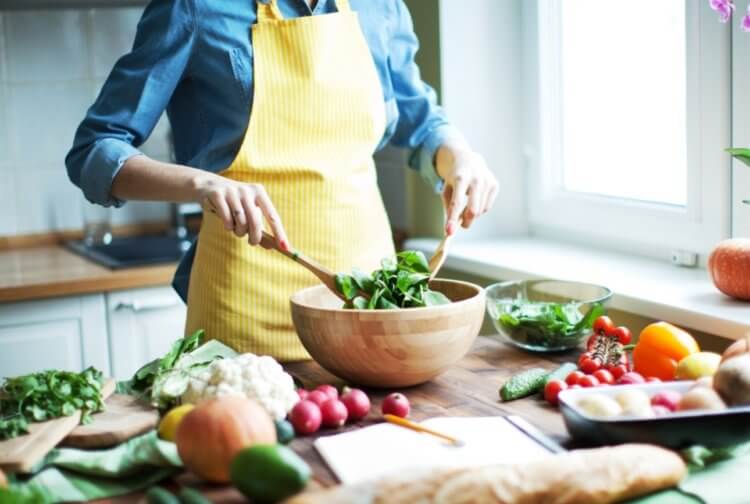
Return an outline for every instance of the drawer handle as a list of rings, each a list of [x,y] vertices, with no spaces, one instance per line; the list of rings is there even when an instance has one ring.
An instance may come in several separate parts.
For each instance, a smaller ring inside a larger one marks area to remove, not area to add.
[[[180,299],[158,299],[153,301],[143,302],[135,301],[119,302],[114,309],[117,311],[129,310],[135,312],[141,312],[169,308],[174,307],[180,304]]]

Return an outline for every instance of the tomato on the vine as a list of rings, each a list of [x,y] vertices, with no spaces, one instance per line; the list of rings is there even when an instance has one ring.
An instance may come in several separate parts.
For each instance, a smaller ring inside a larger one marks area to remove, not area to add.
[[[609,370],[613,376],[615,380],[617,380],[629,371],[628,366],[624,364],[619,364],[621,365],[614,366]]]
[[[615,327],[611,319],[607,316],[600,316],[594,321],[593,326],[593,330],[598,334],[602,334],[611,335],[614,331]]]
[[[585,388],[591,387],[595,387],[601,384],[600,383],[599,381],[595,376],[591,375],[587,375],[585,376],[579,380],[578,385]]]
[[[591,374],[595,372],[601,368],[601,362],[598,358],[594,357],[587,357],[581,361],[580,365],[580,369],[586,374]]]
[[[582,372],[578,370],[574,371],[573,371],[566,376],[565,382],[570,386],[576,385],[585,374]]]
[[[615,379],[612,373],[605,369],[600,369],[594,372],[592,376],[596,378],[602,384],[610,384],[614,383]]]
[[[546,401],[552,405],[557,405],[559,401],[558,400],[558,396],[561,391],[568,388],[568,384],[561,380],[551,380],[545,385],[544,392],[544,396]]]
[[[631,331],[626,327],[620,326],[615,328],[613,332],[613,336],[617,337],[618,341],[623,345],[627,345],[631,343],[632,337]]]

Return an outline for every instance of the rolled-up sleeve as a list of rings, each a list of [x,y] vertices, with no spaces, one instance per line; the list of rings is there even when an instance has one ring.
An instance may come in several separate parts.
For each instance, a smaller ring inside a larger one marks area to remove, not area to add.
[[[112,182],[123,165],[129,158],[140,154],[138,147],[147,139],[170,100],[173,93],[186,71],[194,43],[195,29],[192,0],[154,0],[147,6],[139,23],[133,49],[116,63],[94,104],[90,108],[76,132],[73,145],[65,160],[70,180],[81,188],[88,201],[107,206],[120,206],[125,203],[111,195]]]
[[[423,179],[437,192],[442,192],[443,182],[436,172],[434,165],[435,153],[440,146],[449,142],[464,142],[462,135],[448,120],[442,108],[438,105],[435,91],[421,79],[419,69],[415,62],[415,55],[419,46],[414,30],[411,16],[403,0],[394,0],[395,12],[391,25],[389,47],[389,67],[399,114],[399,122],[391,141],[394,145],[414,149],[409,162],[411,167],[419,171]]]

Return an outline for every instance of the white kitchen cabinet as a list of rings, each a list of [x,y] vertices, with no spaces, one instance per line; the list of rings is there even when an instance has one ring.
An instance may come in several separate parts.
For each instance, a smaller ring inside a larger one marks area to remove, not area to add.
[[[14,376],[51,368],[78,371],[89,366],[93,366],[108,375],[110,367],[104,294],[96,294],[55,299],[0,304],[0,377]]]
[[[106,295],[107,315],[112,372],[115,379],[129,379],[133,373],[144,364],[165,354],[175,340],[183,336],[187,308],[171,287],[160,287],[111,292]]]

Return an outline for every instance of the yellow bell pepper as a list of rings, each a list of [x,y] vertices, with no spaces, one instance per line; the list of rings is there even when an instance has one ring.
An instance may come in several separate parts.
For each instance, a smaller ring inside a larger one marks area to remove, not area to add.
[[[645,377],[656,377],[662,380],[674,380],[678,362],[688,355],[701,351],[698,344],[689,333],[667,322],[659,322],[648,325],[640,334],[639,340],[633,351],[633,358],[634,370]]]

